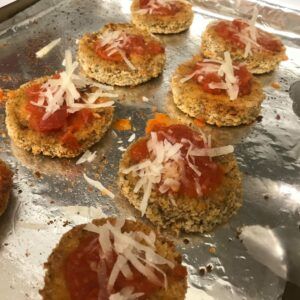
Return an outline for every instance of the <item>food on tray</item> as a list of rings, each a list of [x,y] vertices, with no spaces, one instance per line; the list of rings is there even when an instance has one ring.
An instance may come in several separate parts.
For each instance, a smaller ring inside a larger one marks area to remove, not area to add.
[[[46,271],[44,288],[40,292],[44,300],[92,300],[103,299],[107,300],[132,299],[171,299],[177,300],[184,299],[187,287],[186,268],[181,265],[181,257],[171,242],[158,235],[144,224],[123,219],[108,218],[95,220],[91,223],[76,226],[71,230],[63,235],[59,243],[53,251],[45,265]]]
[[[201,50],[205,57],[216,59],[222,59],[224,51],[230,51],[233,60],[244,62],[252,73],[257,74],[266,73],[274,70],[280,62],[287,59],[285,52],[285,47],[279,38],[256,27],[255,26],[257,11],[255,10],[251,20],[236,19],[232,21],[225,20],[215,21],[208,25],[202,36]]]
[[[52,76],[43,77],[29,82],[23,85],[18,89],[9,93],[6,105],[6,123],[9,135],[13,141],[17,146],[32,152],[34,154],[41,154],[54,157],[74,157],[86,151],[89,147],[98,142],[111,125],[113,114],[113,102],[109,98],[117,96],[112,93],[112,88],[101,85],[74,73],[79,63],[72,61],[71,51],[67,50],[64,62],[65,70]]]
[[[107,24],[98,32],[84,35],[79,42],[78,58],[84,72],[90,77],[107,84],[121,86],[133,86],[147,81],[158,76],[162,73],[165,62],[165,49],[160,40],[145,30],[139,29],[133,25],[129,24]]]
[[[4,213],[7,207],[12,187],[12,178],[13,174],[12,172],[4,162],[0,159],[0,216]]]
[[[114,127],[112,128],[118,131],[122,131],[131,130],[132,128],[132,123],[130,119],[118,119],[113,123],[112,127]]]
[[[215,59],[205,59],[201,56],[196,56],[191,60],[179,66],[173,76],[171,85],[174,103],[180,110],[192,117],[202,120],[209,124],[214,124],[218,126],[236,126],[242,124],[248,124],[254,121],[259,115],[264,97],[263,91],[261,85],[257,79],[253,77],[244,64],[232,62],[229,52],[225,52],[223,60]]]
[[[193,19],[192,5],[188,1],[182,0],[133,0],[131,7],[132,18],[132,22],[139,28],[148,30],[153,33],[160,33],[165,34],[178,33],[188,29],[192,23]]]
[[[119,179],[121,191],[131,204],[157,226],[170,229],[176,232],[182,231],[191,232],[206,232],[212,230],[216,225],[227,221],[237,210],[241,205],[242,200],[241,189],[241,176],[233,152],[233,146],[212,147],[211,135],[207,137],[201,132],[195,131],[189,127],[178,123],[164,115],[158,114],[155,119],[149,121],[146,129],[147,135],[133,143],[124,154],[120,164]]]

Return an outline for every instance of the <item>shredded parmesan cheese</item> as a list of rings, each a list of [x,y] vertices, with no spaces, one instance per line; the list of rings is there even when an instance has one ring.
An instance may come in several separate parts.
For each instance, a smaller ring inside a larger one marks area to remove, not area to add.
[[[256,6],[255,6],[253,10],[253,14],[251,20],[246,22],[249,26],[246,27],[242,29],[240,33],[237,34],[240,39],[245,45],[245,51],[243,56],[246,58],[250,55],[252,55],[252,49],[255,48],[260,48],[260,46],[257,42],[257,30],[255,26],[258,14],[258,10]]]
[[[152,191],[156,184],[160,184],[159,188],[159,192],[163,194],[169,191],[177,192],[181,186],[180,177],[183,172],[183,161],[185,160],[190,168],[200,177],[201,173],[195,164],[195,157],[200,156],[205,156],[212,157],[225,155],[233,152],[234,148],[230,146],[211,148],[211,137],[206,138],[203,132],[201,133],[205,148],[197,148],[190,140],[182,139],[180,143],[171,143],[167,138],[162,141],[158,141],[156,132],[151,132],[150,138],[147,143],[147,147],[151,158],[144,160],[141,162],[121,171],[125,174],[131,173],[139,178],[134,188],[134,193],[138,193],[142,187],[143,189],[143,197],[140,204],[140,210],[142,215],[145,214]],[[189,146],[185,158],[182,154],[180,150],[185,144]],[[202,195],[201,187],[199,184],[196,188],[198,196]]]
[[[123,173],[128,174],[135,171],[140,178],[137,183],[133,192],[137,193],[143,186],[144,193],[143,198],[140,205],[140,210],[143,216],[146,210],[153,186],[161,181],[162,175],[164,168],[164,164],[169,160],[178,160],[181,155],[179,150],[183,145],[177,143],[173,145],[166,139],[163,141],[157,141],[157,135],[155,132],[151,132],[151,137],[147,144],[149,152],[153,154],[155,158],[152,160],[148,159],[138,164],[123,170]]]
[[[232,153],[234,151],[234,147],[231,145],[226,146],[213,148],[191,149],[190,154],[192,156],[206,156],[213,157],[225,155]]]
[[[201,83],[205,75],[212,73],[216,74],[221,78],[222,82],[213,82],[209,83],[209,89],[222,89],[226,90],[230,100],[234,100],[237,99],[239,91],[238,78],[234,74],[234,69],[238,69],[240,67],[232,65],[232,60],[229,52],[227,50],[224,54],[224,61],[212,60],[205,59],[197,63],[198,69],[191,74],[184,77],[180,80],[180,83],[184,83],[196,76],[198,82]]]
[[[113,193],[106,188],[98,181],[96,181],[92,179],[87,176],[85,175],[87,174],[83,174],[84,178],[87,182],[89,184],[99,190],[104,194],[108,196],[113,199],[115,198],[113,197],[115,197]]]
[[[106,52],[108,56],[110,56],[116,53],[119,53],[124,61],[132,71],[136,69],[135,67],[127,57],[126,54],[123,50],[123,49],[129,42],[129,35],[124,32],[120,31],[105,31],[100,38],[100,42],[102,47],[106,46],[105,52]]]
[[[46,110],[42,120],[46,119],[64,105],[67,105],[67,112],[72,113],[85,108],[89,108],[94,109],[108,107],[113,105],[114,101],[108,101],[100,103],[97,102],[98,98],[103,96],[107,97],[116,96],[104,91],[111,91],[111,87],[107,87],[103,85],[93,82],[93,81],[82,76],[74,73],[78,66],[78,62],[72,62],[72,55],[70,50],[66,50],[63,64],[65,67],[65,71],[60,72],[58,78],[50,78],[42,85],[37,102],[31,101],[32,104],[39,107],[42,107]],[[98,89],[97,91],[88,95],[87,99],[83,98],[84,102],[80,102],[82,96],[78,90],[87,86],[94,87]]]
[[[224,61],[221,65],[218,71],[218,75],[222,77],[225,76],[225,82],[227,93],[230,99],[231,100],[235,100],[238,96],[239,90],[238,79],[234,74],[234,70],[230,54],[227,50],[224,54]]]
[[[38,51],[36,52],[36,56],[37,58],[41,58],[48,54],[51,50],[61,42],[61,38],[57,38],[59,39],[54,40],[44,47]]]
[[[100,259],[110,259],[111,253],[114,252],[117,256],[116,260],[109,275],[107,286],[108,293],[112,291],[119,275],[122,274],[125,278],[129,279],[133,277],[132,267],[140,273],[145,276],[148,280],[157,285],[167,287],[167,281],[166,274],[160,269],[159,265],[168,265],[172,270],[175,266],[174,263],[168,260],[156,253],[155,243],[156,237],[155,233],[151,231],[148,235],[143,232],[137,231],[128,232],[122,231],[122,229],[125,223],[125,219],[119,218],[114,225],[108,222],[100,226],[90,223],[84,227],[85,230],[99,234],[99,243],[102,251],[99,251]],[[129,286],[122,289],[121,291],[110,296],[109,300],[124,299],[136,299],[142,296],[144,293],[134,293],[134,288]],[[162,274],[164,279],[162,284],[154,271],[155,270]]]
[[[131,142],[136,138],[136,134],[134,133],[129,137],[128,142]]]
[[[119,148],[118,146],[118,150],[122,151],[120,152],[125,152],[126,150],[126,148],[122,147],[121,145]]]

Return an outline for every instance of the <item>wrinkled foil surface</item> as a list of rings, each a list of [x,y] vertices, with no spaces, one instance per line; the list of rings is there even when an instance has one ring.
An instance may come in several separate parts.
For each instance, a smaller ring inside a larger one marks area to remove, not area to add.
[[[273,7],[262,2],[259,7],[264,12],[262,25],[266,30],[279,32],[287,46],[288,61],[283,62],[275,72],[258,77],[263,83],[266,99],[262,105],[261,120],[250,125],[233,128],[216,128],[208,125],[204,130],[223,143],[235,145],[235,151],[240,168],[243,173],[244,199],[243,206],[228,224],[219,227],[209,234],[172,237],[182,255],[189,272],[187,300],[198,299],[280,299],[287,279],[299,284],[300,273],[295,249],[300,249],[300,138],[299,104],[296,94],[293,101],[289,96],[290,86],[300,78],[300,72],[298,28],[293,22],[296,12]],[[244,1],[249,6],[241,5],[242,11],[232,6],[232,1],[194,1],[195,19],[189,31],[179,34],[160,37],[167,46],[167,63],[163,74],[158,78],[134,88],[115,88],[119,96],[116,106],[115,119],[131,118],[133,131],[109,131],[103,140],[91,149],[98,152],[96,160],[89,164],[75,165],[76,159],[54,159],[32,155],[14,146],[7,135],[4,122],[5,110],[0,106],[0,158],[7,162],[15,173],[13,194],[7,212],[0,218],[0,288],[2,300],[21,299],[40,299],[38,291],[43,285],[43,264],[63,233],[77,224],[84,223],[94,218],[112,215],[141,218],[119,194],[116,181],[122,147],[126,148],[129,144],[128,139],[134,131],[137,137],[143,136],[146,120],[152,117],[155,110],[168,113],[173,116],[184,117],[173,105],[169,95],[171,75],[179,64],[189,59],[199,51],[200,37],[207,24],[215,18],[232,15],[249,15],[249,7],[254,1]],[[12,89],[34,78],[50,74],[60,69],[65,49],[71,48],[75,54],[77,46],[75,41],[86,32],[96,31],[108,22],[126,22],[130,20],[130,0],[78,1],[42,0],[35,5],[0,25],[0,88]],[[238,236],[242,227],[256,225],[271,232],[271,242],[258,230],[254,235],[266,248],[266,257],[281,256],[278,261],[263,258],[257,259],[257,255],[246,249],[247,243],[242,243]],[[83,178],[83,173],[101,182],[117,195],[113,201],[89,186]],[[35,52],[59,36],[63,41],[43,59],[35,59]],[[277,90],[270,85],[277,81],[281,86]],[[149,102],[142,102],[143,96],[149,98]],[[286,20],[282,24],[277,20]]]

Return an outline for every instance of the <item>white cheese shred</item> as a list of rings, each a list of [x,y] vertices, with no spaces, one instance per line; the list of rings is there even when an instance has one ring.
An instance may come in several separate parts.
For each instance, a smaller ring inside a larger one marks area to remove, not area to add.
[[[61,42],[61,38],[57,38],[59,39],[56,39],[51,42],[44,47],[40,49],[40,50],[36,52],[36,56],[37,58],[41,58],[48,54],[51,50]]]
[[[126,150],[127,149],[121,146],[117,148],[119,149],[118,150],[122,152],[125,152]]]
[[[119,53],[124,61],[128,66],[131,70],[136,70],[135,66],[132,63],[127,57],[125,52],[123,50],[124,46],[128,43],[129,39],[127,34],[125,32],[119,31],[105,31],[100,38],[101,47],[102,46],[108,46],[105,50],[105,51],[109,57],[110,56],[116,53]]]
[[[108,196],[112,199],[114,199],[115,195],[101,184],[99,181],[96,181],[90,178],[85,174],[83,174],[84,179],[88,182],[87,183],[99,190],[104,194]]]
[[[135,140],[136,136],[136,134],[134,133],[129,137],[128,142],[133,142],[131,141]]]
[[[239,91],[238,79],[234,74],[234,70],[231,57],[229,52],[227,51],[225,52],[224,53],[224,61],[221,65],[218,71],[218,75],[222,77],[225,76],[225,82],[227,93],[229,97],[230,100],[234,100],[237,99]]]
[[[96,155],[97,151],[93,152],[93,153],[90,151],[88,150],[77,160],[76,165],[78,165],[86,162],[90,162],[89,163],[93,161],[96,157]]]

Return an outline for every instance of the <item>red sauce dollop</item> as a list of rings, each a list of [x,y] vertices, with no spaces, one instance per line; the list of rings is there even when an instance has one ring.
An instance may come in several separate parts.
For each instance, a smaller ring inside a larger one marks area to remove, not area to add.
[[[201,173],[200,177],[191,169],[186,160],[184,160],[184,171],[180,179],[180,187],[176,195],[179,195],[193,197],[198,197],[196,186],[196,181],[201,187],[202,195],[207,195],[221,184],[223,177],[223,171],[220,166],[208,157],[195,157],[195,162],[193,163]],[[176,143],[181,143],[181,139],[185,139],[190,140],[193,144],[199,148],[204,148],[204,143],[200,135],[185,125],[176,124],[168,126],[164,126],[156,123],[151,130],[157,132],[158,140],[162,140],[166,139],[173,144]],[[147,146],[147,140],[143,139],[133,145],[130,151],[130,157],[133,163],[137,163],[150,157]],[[182,156],[185,157],[189,146],[188,144],[184,143],[182,149],[181,147]]]
[[[44,134],[50,134],[56,132],[61,132],[61,137],[60,139],[65,146],[74,149],[80,147],[79,143],[74,135],[75,132],[79,130],[87,124],[93,119],[93,112],[89,109],[83,109],[72,114],[67,112],[67,107],[63,106],[58,110],[48,117],[47,119],[43,120],[43,117],[45,113],[45,109],[32,104],[32,102],[37,102],[39,97],[39,93],[41,90],[41,85],[37,84],[29,87],[25,90],[28,100],[26,105],[26,109],[29,113],[29,127],[35,131],[40,132]]]
[[[241,31],[243,29],[249,26],[244,20],[236,19],[232,21],[220,21],[216,24],[213,27],[216,33],[223,38],[228,41],[236,48],[240,48],[244,49],[245,45],[240,39],[238,35]],[[267,50],[274,52],[281,52],[283,45],[280,40],[276,39],[270,34],[257,29],[257,43],[262,47]]]
[[[156,15],[165,16],[172,16],[179,12],[181,10],[181,6],[180,3],[169,3],[168,6],[159,6],[153,9],[152,14]],[[140,0],[140,9],[146,9],[150,7],[148,5],[151,0]]]
[[[89,233],[89,236],[81,240],[79,246],[67,257],[64,267],[64,274],[67,286],[72,300],[99,300],[98,295],[100,295],[100,300],[109,300],[110,293],[107,290],[107,284],[112,269],[117,258],[116,254],[112,254],[110,259],[100,259],[101,252],[101,248],[98,240],[99,236],[93,233]],[[144,297],[138,299],[145,299],[162,287],[153,284],[133,267],[131,265],[131,269],[133,273],[133,279],[127,280],[121,273],[116,280],[112,294],[117,292],[128,286],[134,286],[134,292],[141,292],[145,293]],[[179,265],[173,269],[170,269],[169,274],[174,278],[181,279],[186,276],[186,269]],[[161,280],[163,284],[163,279],[161,273],[155,273]]]
[[[217,74],[218,73],[208,73],[206,74],[201,74],[201,77],[196,76],[194,77],[196,81],[202,88],[205,92],[218,95],[222,94],[226,94],[226,90],[217,88],[210,88],[210,83],[222,83],[222,78],[224,82],[224,75],[223,78]],[[247,95],[251,93],[252,81],[252,76],[245,66],[242,65],[238,65],[238,70],[236,67],[234,70],[234,74],[238,79],[239,91],[238,95],[241,96]],[[205,63],[201,62],[201,64],[195,66],[195,70],[201,70],[201,69]]]
[[[122,48],[121,50],[124,52],[127,57],[129,57],[132,55],[138,55],[143,56],[147,54],[154,55],[166,52],[164,48],[159,42],[154,41],[146,42],[143,36],[137,35],[133,35],[128,35],[128,40]],[[110,44],[103,46],[101,44],[101,40],[95,43],[95,51],[97,55],[106,60],[117,62],[123,61],[122,56],[117,52],[113,54],[108,55],[111,50],[107,50],[108,47],[110,47]]]

